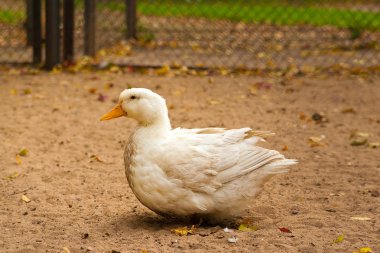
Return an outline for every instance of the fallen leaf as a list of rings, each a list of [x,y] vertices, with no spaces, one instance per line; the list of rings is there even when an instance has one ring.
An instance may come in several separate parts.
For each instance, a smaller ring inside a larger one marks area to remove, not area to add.
[[[14,179],[18,177],[19,175],[19,173],[17,172],[15,172],[3,178],[6,179]]]
[[[109,90],[109,89],[114,87],[114,84],[112,83],[107,83],[104,85],[104,89]]]
[[[254,84],[257,88],[258,89],[263,89],[268,90],[272,88],[272,84],[267,82],[259,82]]]
[[[171,69],[170,66],[166,65],[163,66],[155,71],[156,74],[159,75],[165,75],[169,73]]]
[[[356,110],[354,108],[350,107],[351,108],[345,108],[341,110],[341,113],[356,113]]]
[[[148,250],[144,250],[146,249],[142,250],[141,249],[140,253],[148,253]]]
[[[91,87],[93,88],[89,88],[88,91],[89,93],[94,94],[97,92],[97,88]]]
[[[352,140],[350,144],[352,146],[359,146],[363,145],[367,143],[367,139],[366,138],[362,138],[360,139]]]
[[[120,67],[115,65],[114,65],[110,67],[109,70],[109,71],[113,73],[117,73],[121,71]]]
[[[344,239],[344,235],[343,234],[339,236],[338,235],[337,239],[334,240],[334,243],[341,243]]]
[[[238,228],[239,231],[247,232],[252,231],[256,231],[257,229],[257,227],[253,225],[252,226],[244,224],[240,224]]]
[[[92,155],[89,157],[93,160],[91,161],[95,161],[103,163],[106,162],[101,159],[96,155]]]
[[[238,240],[239,239],[235,236],[228,238],[228,242],[231,243],[236,243]]]
[[[286,145],[284,145],[282,149],[282,151],[288,151],[288,146]]]
[[[29,151],[25,148],[24,148],[20,150],[18,154],[20,156],[26,156],[27,155]]]
[[[63,253],[70,253],[70,251],[67,247],[63,247],[63,249],[62,247]]]
[[[25,95],[31,94],[31,90],[29,89],[24,89],[23,92],[24,96]]]
[[[211,98],[207,99],[207,102],[211,105],[218,105],[223,103],[223,101],[219,99],[218,99]]]
[[[369,144],[368,142],[368,146],[372,148],[379,148],[380,146],[380,142],[370,142]]]
[[[364,221],[368,221],[372,219],[368,217],[364,217],[354,216],[356,217],[352,217],[349,219],[353,220]]]
[[[17,95],[17,90],[15,89],[11,89],[10,92],[11,95]]]
[[[185,236],[190,234],[194,234],[195,232],[196,227],[193,224],[190,229],[188,227],[184,227],[180,228],[172,229],[171,232],[177,235],[181,236]]]
[[[370,134],[366,132],[355,131],[351,133],[350,137],[353,138],[357,137],[368,138]]]
[[[21,165],[22,161],[21,156],[17,154],[16,155],[15,160],[16,158],[16,164]]]
[[[97,100],[101,102],[105,102],[107,98],[108,97],[104,95],[100,93],[99,92]]]
[[[278,229],[280,230],[280,231],[284,233],[293,233],[287,228],[283,227]]]
[[[32,201],[26,196],[26,195],[22,195],[21,198],[25,203],[28,203]]]
[[[318,136],[320,137],[309,137],[309,143],[311,147],[324,146],[326,145],[323,142],[325,138],[325,136],[323,135]]]
[[[181,96],[182,95],[182,91],[178,90],[174,90],[176,91],[172,91],[171,94],[175,96]]]
[[[249,88],[250,94],[255,95],[257,95],[258,91],[257,87],[254,85],[253,85]]]
[[[362,247],[364,248],[360,248],[359,251],[361,253],[369,253],[373,252],[371,248],[369,247]]]

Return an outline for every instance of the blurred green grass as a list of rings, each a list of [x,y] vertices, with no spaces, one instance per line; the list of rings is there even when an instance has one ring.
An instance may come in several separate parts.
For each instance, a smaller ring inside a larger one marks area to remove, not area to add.
[[[256,4],[247,2],[219,1],[199,1],[195,3],[186,3],[186,1],[139,1],[138,8],[139,13],[145,15],[159,16],[192,17],[200,17],[214,20],[223,19],[239,22],[256,23],[262,23],[282,25],[308,24],[317,26],[326,25],[330,25],[342,28],[357,28],[374,30],[380,29],[380,12],[373,12],[339,8],[333,7],[321,7],[301,5],[299,6],[283,4],[275,4],[272,0],[265,3],[261,2]]]
[[[357,4],[365,4],[365,2],[359,1],[355,2],[345,1],[344,2],[319,0],[291,1],[270,0],[266,1],[254,0],[235,1],[231,0],[219,1],[221,0],[138,0],[138,14],[153,16],[176,17],[196,17],[214,20],[229,20],[237,22],[244,22],[249,23],[287,25],[305,24],[321,26],[328,25],[344,28],[366,30],[380,30],[380,12],[365,11],[352,9]],[[105,8],[116,11],[124,10],[124,4],[116,1],[110,1],[106,4],[98,4],[98,8]],[[343,6],[339,8],[336,6]]]
[[[25,14],[23,12],[19,11],[5,10],[0,8],[0,23],[15,24],[22,22],[25,18]]]

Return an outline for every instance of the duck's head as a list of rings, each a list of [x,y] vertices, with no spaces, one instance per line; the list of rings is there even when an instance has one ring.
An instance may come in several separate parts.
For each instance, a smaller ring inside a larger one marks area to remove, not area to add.
[[[124,90],[120,95],[118,103],[112,110],[101,117],[100,120],[107,120],[124,116],[135,119],[139,124],[144,125],[148,125],[160,120],[168,117],[168,113],[165,100],[159,95],[155,93],[148,89],[142,88],[133,88]]]

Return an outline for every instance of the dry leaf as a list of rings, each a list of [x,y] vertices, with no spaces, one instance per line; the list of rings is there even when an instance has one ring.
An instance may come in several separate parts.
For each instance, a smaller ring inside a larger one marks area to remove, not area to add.
[[[144,250],[146,249],[142,250],[141,249],[140,253],[148,253],[148,250]]]
[[[105,102],[108,97],[100,93],[99,92],[97,100],[101,102]]]
[[[178,90],[174,90],[176,91],[172,91],[171,94],[175,96],[181,96],[182,95],[182,91]]]
[[[349,219],[353,220],[364,221],[368,221],[372,219],[368,217],[364,217],[354,216],[356,217],[352,217]]]
[[[372,148],[379,148],[380,146],[380,142],[370,142],[369,144],[368,142],[368,146]]]
[[[334,243],[341,243],[344,239],[344,235],[343,234],[339,236],[338,235],[337,239],[335,239]]]
[[[346,108],[341,110],[341,113],[356,113],[356,110],[354,108],[350,107],[351,108]]]
[[[257,229],[257,227],[253,225],[252,226],[244,224],[240,224],[242,225],[239,225],[238,230],[240,231],[247,232],[252,231],[256,231]]]
[[[24,148],[20,150],[18,154],[20,156],[26,156],[27,155],[29,151],[26,149]]]
[[[70,251],[67,247],[63,247],[62,251],[63,249],[63,253],[70,253]]]
[[[326,145],[323,142],[323,141],[325,138],[325,136],[323,135],[318,136],[320,137],[309,137],[309,143],[311,147],[324,146]]]
[[[218,105],[223,103],[223,101],[219,99],[218,99],[211,98],[207,99],[207,102],[211,105]]]
[[[293,233],[287,228],[283,227],[278,229],[280,230],[280,231],[284,233]]]
[[[11,95],[17,95],[17,90],[15,89],[11,89],[10,92]]]
[[[359,146],[363,145],[367,143],[367,139],[366,138],[362,138],[360,139],[352,140],[350,144],[350,145],[355,146]]]
[[[23,92],[24,96],[25,95],[31,94],[31,90],[29,89],[24,89]]]
[[[15,160],[16,158],[16,164],[21,165],[22,161],[21,157],[19,156],[21,155],[16,154]]]
[[[104,89],[106,90],[110,90],[109,89],[114,87],[114,84],[112,83],[108,83],[104,85]]]
[[[282,149],[282,151],[288,151],[288,146],[286,145],[284,145]]]
[[[188,227],[184,227],[180,228],[172,229],[171,232],[177,235],[181,236],[185,236],[190,234],[194,234],[195,232],[196,227],[194,225],[189,229]]]
[[[255,95],[257,95],[258,91],[257,87],[254,85],[253,85],[249,88],[250,94]]]
[[[169,73],[171,69],[170,66],[166,65],[164,65],[164,66],[160,68],[155,71],[157,75],[165,75]]]
[[[3,178],[8,179],[14,179],[18,177],[19,175],[19,173],[17,172],[15,172]]]
[[[369,253],[373,252],[371,248],[369,247],[364,247],[359,249],[359,253]]]
[[[93,88],[89,88],[88,91],[89,93],[94,94],[97,92],[97,88],[91,87]]]
[[[236,243],[238,240],[239,239],[235,236],[228,238],[228,242],[231,243]]]
[[[106,162],[101,159],[96,155],[92,155],[89,157],[93,160],[91,161],[95,161],[103,163]]]
[[[22,195],[21,197],[22,201],[24,201],[26,203],[32,202],[31,201],[26,195]]]
[[[120,67],[115,65],[111,67],[110,66],[109,71],[113,73],[117,73],[121,71]]]

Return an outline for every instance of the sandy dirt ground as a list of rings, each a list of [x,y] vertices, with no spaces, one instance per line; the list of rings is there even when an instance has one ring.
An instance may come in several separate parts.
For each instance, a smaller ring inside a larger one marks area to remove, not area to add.
[[[380,252],[380,188],[380,148],[368,147],[380,141],[380,76],[336,76],[296,77],[285,80],[275,76],[259,77],[247,76],[173,77],[133,74],[107,74],[103,73],[16,75],[0,73],[0,252],[207,252],[353,252],[368,246],[374,252]],[[122,119],[99,123],[99,117],[110,109],[121,90],[131,85],[152,89],[167,98],[173,127],[205,127],[216,126],[230,128],[249,126],[255,129],[275,131],[276,135],[268,140],[268,147],[282,151],[288,157],[300,160],[289,173],[274,176],[267,182],[259,195],[255,198],[244,222],[257,227],[257,231],[226,233],[222,227],[200,227],[191,235],[181,237],[172,233],[172,229],[190,224],[163,218],[150,211],[138,202],[128,185],[124,174],[123,159],[123,148],[135,125],[132,120]],[[367,139],[367,143],[352,147],[350,135],[358,130],[356,145]],[[24,148],[28,150],[27,156],[15,156]],[[230,244],[227,239],[234,236],[239,240]],[[288,228],[293,233],[283,233],[279,228]]]

